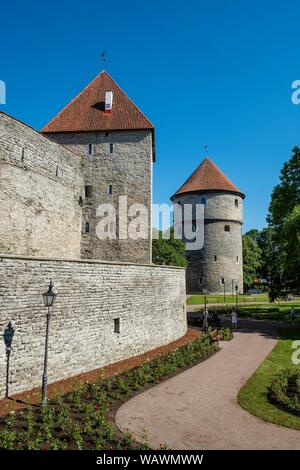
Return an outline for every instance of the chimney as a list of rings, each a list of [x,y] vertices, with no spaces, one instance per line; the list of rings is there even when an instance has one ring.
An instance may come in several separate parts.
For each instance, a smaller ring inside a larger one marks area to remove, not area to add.
[[[111,91],[106,91],[105,94],[105,112],[110,112],[112,111],[113,97],[113,92]]]

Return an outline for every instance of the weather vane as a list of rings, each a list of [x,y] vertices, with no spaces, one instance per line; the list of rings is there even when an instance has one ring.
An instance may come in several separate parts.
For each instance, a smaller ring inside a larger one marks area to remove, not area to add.
[[[204,147],[204,151],[206,156],[208,155],[208,147],[206,144]]]
[[[106,55],[106,50],[104,49],[101,55],[102,63],[103,63],[103,67],[105,68],[106,60],[107,60]]]

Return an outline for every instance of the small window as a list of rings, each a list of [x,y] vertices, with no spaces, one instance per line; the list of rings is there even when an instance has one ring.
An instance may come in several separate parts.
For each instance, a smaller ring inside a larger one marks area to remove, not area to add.
[[[113,189],[112,185],[109,185],[108,190],[109,195],[112,195],[113,191]]]
[[[78,203],[81,208],[83,205],[83,200],[81,196],[79,196]]]
[[[23,162],[25,158],[25,150],[23,147],[21,154],[21,162]]]
[[[217,255],[214,255],[214,260],[216,263],[217,259]]]
[[[227,232],[230,232],[230,226],[229,225],[225,225],[224,229],[226,233]]]
[[[87,198],[91,198],[92,196],[92,186],[90,185],[86,185],[85,188],[85,197]]]
[[[203,280],[201,276],[199,279],[199,284],[201,285],[203,282]]]
[[[206,205],[206,197],[201,197],[200,202],[200,204]]]
[[[92,155],[93,151],[93,146],[94,145],[90,144],[88,146],[88,154],[91,155]]]
[[[57,166],[56,169],[56,177],[58,177],[59,173],[59,166]]]
[[[87,222],[85,224],[85,233],[89,233],[90,231],[90,224],[91,223]]]
[[[236,262],[239,263],[239,258],[240,257],[236,256]]]
[[[239,206],[239,202],[238,199],[235,199],[235,206],[238,207]]]
[[[190,257],[190,256],[186,255],[187,262],[188,260],[189,262],[191,258]]]
[[[114,333],[115,333],[119,334],[120,332],[120,318],[115,318],[114,321]]]
[[[111,156],[113,153],[113,143],[110,143],[109,146],[109,152]]]
[[[109,133],[107,132],[105,132],[105,137],[108,137]]]
[[[225,283],[225,278],[221,278],[221,284],[224,285]]]

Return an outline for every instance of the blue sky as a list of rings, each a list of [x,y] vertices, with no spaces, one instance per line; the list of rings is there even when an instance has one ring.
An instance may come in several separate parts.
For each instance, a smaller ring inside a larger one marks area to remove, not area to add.
[[[6,2],[1,5],[1,30],[2,42],[0,68],[0,80],[5,80],[7,87],[7,104],[0,107],[4,111],[39,129],[93,78],[102,70],[101,53],[105,47],[108,55],[107,70],[122,88],[156,126],[157,162],[154,167],[154,203],[169,202],[169,198],[192,172],[204,157],[204,146],[208,145],[209,155],[231,180],[246,194],[245,207],[245,230],[264,227],[272,187],[278,182],[279,171],[294,145],[300,145],[300,107],[291,104],[291,82],[300,78],[300,56],[299,1],[238,0],[152,1],[55,1],[44,3],[29,0]]]

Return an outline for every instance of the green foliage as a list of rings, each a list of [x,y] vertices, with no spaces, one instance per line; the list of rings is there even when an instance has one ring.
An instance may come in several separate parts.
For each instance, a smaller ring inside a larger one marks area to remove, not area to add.
[[[155,360],[149,361],[138,367],[106,380],[101,376],[96,384],[86,384],[63,396],[59,396],[44,407],[30,408],[26,410],[8,414],[0,423],[0,448],[22,450],[26,449],[35,450],[48,450],[69,449],[73,450],[90,449],[125,449],[138,448],[138,445],[129,434],[121,434],[111,424],[110,415],[117,404],[127,399],[147,384],[156,383],[168,375],[174,373],[207,357],[218,350],[218,345],[207,336],[203,335],[190,343],[167,354],[158,356]],[[147,437],[145,433],[139,448],[144,450],[149,448]]]
[[[244,284],[246,289],[247,289],[253,286],[254,280],[259,275],[258,271],[261,266],[262,262],[262,251],[252,234],[248,232],[243,237],[243,254]]]
[[[222,328],[218,328],[218,330],[219,340],[226,341],[231,341],[233,337],[232,331],[230,328],[226,327],[220,327]]]
[[[152,240],[152,255],[153,263],[159,265],[164,265],[179,266],[186,267],[188,263],[185,254],[185,246],[182,240],[176,239],[174,237],[174,229],[172,226],[170,230],[166,232],[158,231],[159,237],[160,238]]]
[[[291,359],[292,345],[295,340],[300,339],[300,330],[293,328],[289,329],[285,329],[280,332],[280,339],[271,352],[257,370],[242,388],[239,393],[238,398],[239,404],[249,412],[262,419],[280,425],[300,430],[300,416],[287,412],[286,408],[280,407],[269,400],[269,389],[274,379],[274,375],[283,368],[293,368],[299,371],[299,366],[291,366]]]
[[[299,268],[300,258],[300,149],[295,146],[291,158],[284,165],[280,174],[280,182],[273,190],[270,202],[268,219],[269,225],[272,229],[272,236],[274,247],[273,253],[274,257],[274,264],[271,276],[271,298],[283,297],[286,292],[291,291],[295,291],[300,289],[300,272]]]
[[[270,387],[269,396],[270,400],[275,403],[279,405],[296,414],[300,415],[300,369],[287,368],[283,369],[277,373]]]

